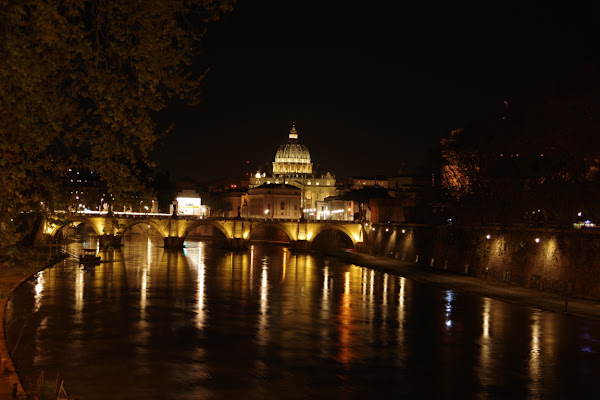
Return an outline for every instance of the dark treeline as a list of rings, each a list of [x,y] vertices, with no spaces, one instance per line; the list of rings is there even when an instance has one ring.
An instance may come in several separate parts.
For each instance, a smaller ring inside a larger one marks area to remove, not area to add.
[[[591,220],[600,215],[600,133],[600,80],[598,63],[592,63],[574,74],[545,82],[527,93],[506,102],[505,112],[491,118],[469,123],[442,141],[443,204],[448,215],[464,222],[507,223],[529,222],[555,224],[571,224],[579,220]]]

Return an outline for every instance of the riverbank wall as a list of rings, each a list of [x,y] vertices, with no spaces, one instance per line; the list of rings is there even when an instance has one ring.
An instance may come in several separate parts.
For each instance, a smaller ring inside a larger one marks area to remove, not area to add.
[[[472,276],[494,282],[499,282],[593,300],[600,300],[600,232],[595,229],[556,228],[523,226],[495,226],[473,225],[469,226],[447,225],[440,226],[392,224],[369,225],[365,237],[365,249],[367,253],[425,265],[450,272]]]

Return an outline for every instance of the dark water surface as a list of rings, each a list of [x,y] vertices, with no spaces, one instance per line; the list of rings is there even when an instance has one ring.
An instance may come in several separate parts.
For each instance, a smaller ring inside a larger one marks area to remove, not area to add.
[[[51,381],[60,376],[71,399],[87,400],[146,399],[297,399],[316,398],[339,399],[372,398],[527,399],[600,398],[600,325],[597,321],[543,311],[411,281],[398,276],[354,266],[332,258],[312,255],[294,255],[281,246],[257,245],[244,253],[229,253],[208,242],[188,242],[186,252],[167,253],[149,238],[133,237],[114,256],[114,261],[86,271],[68,260],[42,272],[22,285],[10,300],[7,310],[7,340],[27,389],[32,390],[41,370]]]

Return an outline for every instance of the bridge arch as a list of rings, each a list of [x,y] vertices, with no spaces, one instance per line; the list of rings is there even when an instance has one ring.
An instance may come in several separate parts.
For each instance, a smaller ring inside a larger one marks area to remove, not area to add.
[[[248,233],[248,240],[253,240],[253,232],[255,235],[261,230],[276,229],[284,234],[287,238],[290,243],[295,239],[295,235],[286,226],[276,222],[264,221],[266,222],[260,222],[252,225]]]
[[[118,238],[120,243],[124,235],[136,225],[145,224],[153,228],[160,234],[162,238],[169,236],[165,232],[162,226],[152,220],[148,220],[144,219],[145,220],[136,220],[128,221],[119,231]]]
[[[204,220],[199,220],[189,225],[182,234],[183,240],[195,229],[201,226],[206,225],[211,226],[221,232],[224,236],[224,238],[230,238],[230,234],[223,225],[217,222],[203,219]]]
[[[102,232],[100,232],[100,227],[96,225],[93,221],[87,218],[77,216],[73,216],[63,221],[56,221],[52,223],[56,226],[50,236],[52,241],[53,242],[58,239],[63,230],[64,229],[70,226],[78,227],[82,224],[84,224],[92,229],[96,235],[102,235]]]
[[[343,226],[337,225],[332,225],[328,224],[319,227],[314,230],[312,234],[310,239],[311,243],[314,242],[315,238],[321,234],[327,231],[337,231],[343,233],[351,242],[353,247],[356,247],[357,241],[354,236],[353,233]]]

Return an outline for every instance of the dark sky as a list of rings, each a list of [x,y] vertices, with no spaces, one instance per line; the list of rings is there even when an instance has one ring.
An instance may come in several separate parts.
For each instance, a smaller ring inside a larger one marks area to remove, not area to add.
[[[157,152],[159,164],[175,178],[189,176],[200,181],[237,176],[244,172],[247,159],[254,170],[259,164],[272,162],[278,146],[286,140],[291,124],[295,122],[302,142],[308,146],[313,163],[339,177],[362,175],[394,175],[403,162],[413,170],[426,163],[428,152],[449,132],[471,120],[499,113],[505,100],[517,95],[541,80],[577,69],[597,54],[599,34],[594,24],[600,9],[592,3],[564,2],[562,6],[551,6],[541,1],[537,7],[526,1],[433,2],[305,0],[301,1],[269,0],[240,0],[236,12],[209,27],[202,61],[212,68],[204,83],[203,101],[195,108],[174,104],[162,116],[176,124]]]

